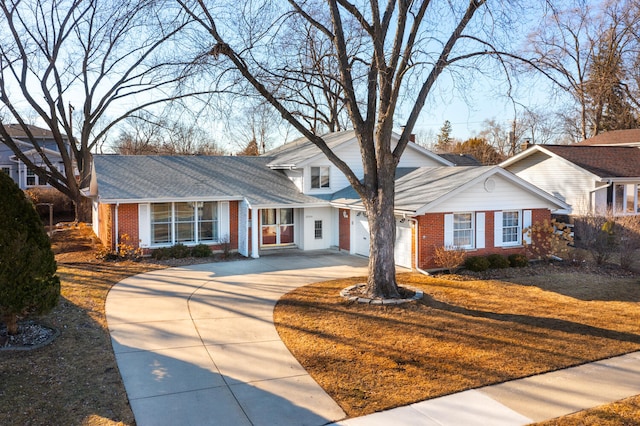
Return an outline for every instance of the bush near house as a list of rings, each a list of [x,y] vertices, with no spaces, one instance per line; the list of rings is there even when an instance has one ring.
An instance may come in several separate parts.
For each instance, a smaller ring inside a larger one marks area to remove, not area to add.
[[[529,237],[530,243],[526,244],[526,250],[533,258],[544,259],[550,256],[556,256],[563,259],[567,258],[571,250],[571,246],[574,242],[571,228],[565,223],[553,219],[549,221],[536,222],[530,227],[524,230],[524,234]]]
[[[511,267],[524,267],[528,266],[529,262],[528,258],[525,255],[521,254],[512,254],[508,256],[508,260]]]
[[[60,279],[55,275],[57,267],[49,238],[33,205],[26,196],[7,174],[0,173],[0,318],[6,323],[8,335],[18,334],[18,319],[23,316],[46,313],[56,306],[60,293]]]
[[[490,266],[490,262],[486,257],[478,256],[473,256],[466,259],[464,264],[465,268],[471,271],[476,272],[482,272],[487,270]]]
[[[453,272],[464,264],[466,256],[466,250],[452,246],[444,247],[446,246],[436,246],[434,249],[434,263],[438,266],[447,270]]]
[[[489,268],[492,269],[502,269],[510,267],[510,263],[508,259],[505,256],[495,253],[487,256],[487,260],[489,261]]]

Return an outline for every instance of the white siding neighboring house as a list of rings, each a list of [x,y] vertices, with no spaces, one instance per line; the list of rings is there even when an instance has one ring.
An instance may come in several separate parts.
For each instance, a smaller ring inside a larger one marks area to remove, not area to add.
[[[589,212],[602,214],[610,208],[615,215],[640,214],[640,148],[628,146],[546,145],[535,145],[525,151],[503,162],[501,166],[569,204],[570,208],[565,211],[559,211],[558,214],[580,215]]]

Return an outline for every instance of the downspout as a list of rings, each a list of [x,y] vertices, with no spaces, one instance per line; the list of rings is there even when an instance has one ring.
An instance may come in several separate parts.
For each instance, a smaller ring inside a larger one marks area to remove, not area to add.
[[[419,268],[419,245],[420,239],[418,223],[417,219],[413,218],[408,218],[411,223],[415,226],[415,249],[414,247],[415,255],[415,267],[414,269],[418,272],[424,275],[430,276],[431,274]]]
[[[115,226],[115,249],[116,253],[119,253],[119,227],[118,214],[119,202],[116,202],[115,207],[115,218],[114,222]]]

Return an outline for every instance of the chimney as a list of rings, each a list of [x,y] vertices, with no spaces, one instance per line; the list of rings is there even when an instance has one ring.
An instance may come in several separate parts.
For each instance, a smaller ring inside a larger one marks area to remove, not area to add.
[[[526,138],[528,139],[523,140],[525,141],[521,144],[521,151],[524,151],[533,145],[530,140],[530,139]]]
[[[408,138],[410,142],[415,143],[416,141],[416,135],[413,133],[411,133]],[[403,126],[400,126],[402,132],[404,132],[406,126],[405,125],[401,125]]]

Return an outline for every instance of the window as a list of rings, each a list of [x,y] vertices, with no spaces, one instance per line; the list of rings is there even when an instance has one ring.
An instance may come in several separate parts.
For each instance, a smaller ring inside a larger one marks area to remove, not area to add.
[[[329,171],[329,167],[311,167],[311,188],[314,189],[326,188],[330,188]]]
[[[171,203],[159,203],[155,204],[151,204],[151,228],[152,244],[160,244],[169,243],[173,240],[171,228],[172,228],[172,207]]]
[[[218,241],[218,226],[217,203],[213,202],[204,202],[202,203],[198,203],[198,237],[199,241]]]
[[[33,169],[27,169],[26,172],[26,185],[29,186],[38,186],[45,185],[44,179],[40,180],[42,179],[37,175],[35,173]]]
[[[519,211],[504,211],[502,217],[502,225],[503,245],[516,245],[520,244],[521,240],[521,222],[520,218],[521,216]]]
[[[458,213],[453,215],[453,246],[461,248],[473,248],[474,244],[473,237],[474,233],[473,228],[473,213]]]
[[[195,218],[194,203],[178,202],[180,203],[175,203],[175,227],[176,231],[175,236],[176,242],[184,243],[187,242],[196,242],[195,229]]]
[[[323,237],[323,224],[322,220],[315,220],[314,223],[314,233],[315,239],[322,239]]]
[[[632,214],[640,212],[640,185],[636,184],[614,184],[614,213],[619,215],[622,214]]]
[[[152,245],[164,244],[214,242],[218,241],[218,206],[216,202],[177,202],[175,203],[159,203],[151,204],[151,231]]]
[[[1,171],[10,176],[11,174],[11,168],[9,167],[3,167],[5,166],[1,167]]]

